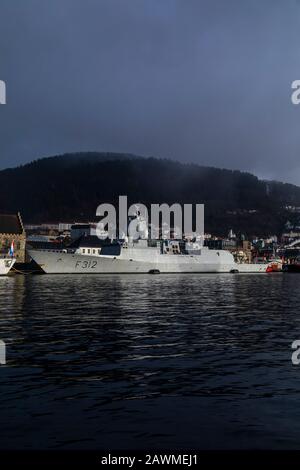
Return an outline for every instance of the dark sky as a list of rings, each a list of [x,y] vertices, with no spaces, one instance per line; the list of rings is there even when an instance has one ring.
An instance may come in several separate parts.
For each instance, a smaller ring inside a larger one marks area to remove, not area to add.
[[[203,164],[251,171],[260,176],[300,184],[300,107],[291,103],[291,82],[300,78],[300,2],[295,0],[21,0],[0,0],[0,78],[7,84],[7,105],[0,105],[0,167],[14,166],[39,157],[72,151],[94,150],[127,152],[196,162]]]

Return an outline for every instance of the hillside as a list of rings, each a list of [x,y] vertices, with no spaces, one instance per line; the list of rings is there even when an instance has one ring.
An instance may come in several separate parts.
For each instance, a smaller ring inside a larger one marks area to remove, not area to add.
[[[16,168],[0,171],[0,212],[21,212],[25,223],[36,222],[94,220],[97,206],[102,202],[110,202],[117,204],[119,195],[127,195],[129,203],[141,202],[147,205],[154,203],[204,203],[206,212],[205,227],[207,231],[212,231],[217,234],[226,234],[229,228],[250,235],[265,235],[281,232],[287,219],[291,220],[292,216],[283,208],[287,205],[300,206],[300,188],[290,184],[263,181],[248,173],[226,170],[152,158],[142,158],[126,154],[80,153],[44,158]]]

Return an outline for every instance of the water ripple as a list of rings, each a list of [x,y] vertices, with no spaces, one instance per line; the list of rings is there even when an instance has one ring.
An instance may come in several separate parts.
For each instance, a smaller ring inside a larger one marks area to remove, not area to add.
[[[0,279],[0,336],[7,344],[7,365],[0,368],[1,448],[148,448],[152,447],[241,448],[297,448],[300,444],[300,417],[297,405],[300,387],[300,368],[291,365],[291,342],[300,337],[299,292],[300,276],[280,275],[241,275],[87,276],[17,276]]]

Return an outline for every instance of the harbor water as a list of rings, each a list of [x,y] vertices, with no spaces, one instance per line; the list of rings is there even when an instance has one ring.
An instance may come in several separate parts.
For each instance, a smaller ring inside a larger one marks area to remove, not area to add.
[[[14,276],[0,278],[0,339],[6,343],[6,365],[0,365],[0,448],[5,449],[233,449],[300,449],[300,366],[292,365],[292,342],[300,337],[300,276],[296,274],[208,275],[175,275],[68,275]]]

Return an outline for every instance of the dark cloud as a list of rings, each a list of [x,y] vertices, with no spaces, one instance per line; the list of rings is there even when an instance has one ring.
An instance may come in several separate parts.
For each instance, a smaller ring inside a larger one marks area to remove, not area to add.
[[[44,0],[0,0],[0,78],[7,83],[7,106],[0,106],[0,151],[2,168],[26,162],[38,157],[70,151],[94,150],[119,151],[158,156],[216,166],[249,170],[261,176],[300,183],[300,107],[291,105],[291,81],[300,78],[299,32],[300,28],[300,4],[295,0],[284,2],[280,0],[205,0]]]

